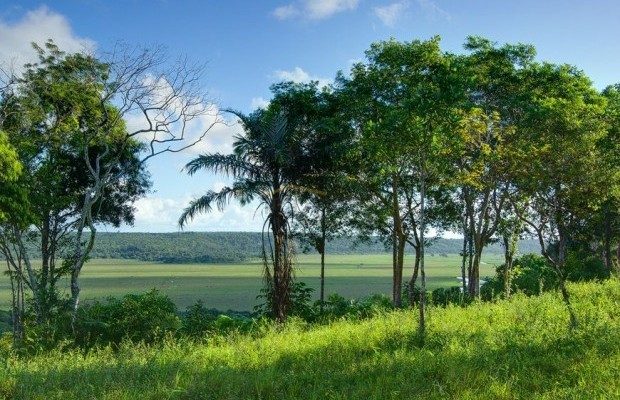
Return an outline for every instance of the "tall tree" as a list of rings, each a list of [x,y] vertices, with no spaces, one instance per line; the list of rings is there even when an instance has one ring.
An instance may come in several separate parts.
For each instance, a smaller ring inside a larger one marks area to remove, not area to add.
[[[295,236],[320,254],[320,288],[319,293],[320,311],[323,311],[325,295],[325,262],[327,241],[335,237],[344,224],[344,219],[347,213],[348,193],[347,171],[353,171],[355,167],[347,156],[351,148],[352,128],[341,119],[343,105],[339,96],[329,88],[318,89],[318,82],[304,84],[289,82],[283,82],[271,87],[274,95],[270,103],[270,108],[286,111],[289,125],[300,139],[300,155],[296,185],[301,189],[297,198],[298,207],[295,211],[293,221],[293,229]]]
[[[204,195],[192,201],[179,218],[179,226],[184,227],[197,213],[210,212],[215,204],[220,211],[233,199],[237,199],[244,206],[257,199],[266,212],[263,228],[263,246],[264,274],[268,300],[274,317],[281,322],[285,321],[290,311],[290,297],[293,280],[293,266],[292,261],[293,249],[290,233],[289,210],[297,190],[294,179],[297,175],[295,160],[300,156],[298,142],[288,124],[286,116],[283,112],[260,109],[249,115],[236,112],[244,130],[243,134],[236,136],[233,146],[233,154],[225,155],[218,153],[203,154],[188,163],[185,168],[188,174],[192,175],[201,170],[205,170],[223,174],[234,179],[233,183],[217,192],[209,191]]]
[[[596,225],[598,232],[595,236],[600,238],[604,261],[609,273],[613,273],[613,245],[616,245],[615,264],[616,273],[620,275],[620,167],[620,83],[608,87],[601,93],[607,99],[607,105],[605,111],[605,118],[608,124],[607,133],[598,143],[605,170],[610,171],[609,190],[608,195],[597,214]]]
[[[538,64],[527,70],[527,91],[530,96],[526,122],[520,131],[521,150],[516,154],[521,160],[512,166],[515,181],[528,200],[521,218],[538,238],[543,254],[558,275],[561,292],[570,314],[571,326],[576,326],[577,322],[566,286],[566,273],[565,268],[568,248],[589,216],[598,208],[605,197],[608,176],[596,144],[605,133],[603,118],[604,100],[592,87],[591,81],[580,71],[568,65]]]
[[[441,227],[443,213],[427,213],[428,198],[436,200],[435,207],[441,207],[452,197],[440,195],[447,187],[439,184],[442,178],[439,156],[438,136],[453,122],[453,101],[459,96],[453,89],[454,71],[451,65],[451,59],[442,53],[439,47],[439,37],[430,40],[402,43],[394,41],[375,43],[366,53],[369,63],[356,65],[352,70],[350,80],[341,79],[341,85],[350,93],[352,120],[360,134],[360,157],[362,168],[358,178],[364,190],[360,192],[360,203],[364,205],[363,221],[366,227],[380,233],[393,245],[393,303],[400,306],[403,286],[403,267],[405,248],[408,242],[414,245],[421,278],[420,314],[420,333],[424,334],[426,286],[424,259],[424,247],[429,226]],[[435,191],[437,196],[426,196]]]
[[[478,296],[480,289],[480,263],[484,247],[492,241],[498,232],[503,215],[508,211],[508,195],[510,191],[510,183],[506,178],[506,158],[510,156],[511,138],[516,128],[515,124],[520,118],[522,103],[521,71],[531,63],[535,54],[534,47],[526,45],[505,45],[499,48],[496,43],[480,37],[468,37],[464,47],[472,53],[459,59],[463,69],[462,78],[467,93],[461,106],[463,114],[457,142],[460,153],[456,161],[458,173],[461,179],[461,198],[464,204],[463,230],[469,250],[464,252],[463,257],[469,256],[468,281],[468,291],[471,296]]]

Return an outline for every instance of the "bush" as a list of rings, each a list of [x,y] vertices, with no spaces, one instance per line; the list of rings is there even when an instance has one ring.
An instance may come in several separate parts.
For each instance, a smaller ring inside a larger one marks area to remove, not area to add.
[[[432,291],[432,294],[428,304],[439,306],[446,306],[451,304],[458,305],[464,305],[469,303],[470,299],[468,295],[461,292],[461,287],[455,286],[456,287],[444,288],[439,288]]]
[[[293,317],[298,317],[304,320],[309,321],[314,320],[316,316],[315,308],[313,306],[311,302],[312,296],[314,289],[309,287],[303,282],[293,282],[290,292],[290,300],[288,316]],[[257,297],[258,300],[263,300],[263,302],[254,307],[253,315],[258,318],[263,318],[274,319],[275,317],[271,309],[272,299],[269,289],[263,288]]]
[[[528,254],[516,259],[513,264],[511,287],[511,293],[521,292],[529,296],[534,295],[538,295],[545,291],[552,290],[556,288],[559,282],[555,272],[544,257],[536,254]],[[504,274],[504,263],[496,268],[496,275],[489,279],[485,285],[481,287],[481,297],[485,300],[489,300],[494,297],[501,296],[504,292],[505,279]]]
[[[144,294],[128,294],[121,299],[109,298],[106,303],[97,302],[91,305],[81,307],[76,325],[75,339],[78,344],[85,347],[90,347],[96,344],[111,344],[116,346],[124,340],[135,342],[153,343],[162,338],[167,334],[176,332],[181,327],[181,322],[176,313],[176,306],[168,296],[160,294],[158,290],[154,289]]]
[[[328,296],[321,319],[326,321],[343,318],[353,320],[365,319],[378,314],[384,311],[393,309],[392,303],[390,298],[382,294],[376,294],[357,300],[354,299],[348,300],[336,293],[333,293]],[[315,305],[318,311],[318,301]]]
[[[182,325],[179,333],[186,336],[198,338],[214,334],[224,334],[233,331],[242,331],[246,332],[250,330],[253,320],[250,318],[249,313],[241,312],[235,312],[230,310],[225,313],[213,308],[209,309],[205,307],[202,301],[198,300],[196,303],[188,307],[182,317]]]
[[[218,316],[213,311],[206,308],[200,299],[196,303],[188,307],[182,317],[181,333],[189,336],[196,337],[203,336],[214,329],[214,324]]]
[[[572,250],[569,250],[565,263],[565,267],[567,280],[575,282],[582,281],[602,280],[609,277],[609,272],[605,265],[603,260],[598,256],[584,249],[576,249]]]

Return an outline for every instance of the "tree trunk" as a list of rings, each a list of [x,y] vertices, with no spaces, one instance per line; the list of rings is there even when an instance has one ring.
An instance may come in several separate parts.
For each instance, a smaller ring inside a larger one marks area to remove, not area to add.
[[[468,278],[467,287],[467,292],[469,295],[469,289],[471,286],[473,269],[474,255],[474,230],[473,228],[474,224],[473,205],[472,208],[468,211],[469,215],[468,214],[469,219],[468,232],[468,263],[467,274]]]
[[[611,217],[609,213],[605,212],[605,216],[603,242],[604,260],[608,275],[610,277],[613,271],[612,252],[611,248],[612,234]]]
[[[419,275],[420,261],[420,250],[419,245],[414,246],[415,252],[415,256],[414,267],[412,275],[410,280],[408,284],[408,303],[410,307],[413,307],[415,303],[415,285]]]
[[[325,287],[324,282],[325,284],[325,251],[324,251],[320,253],[321,257],[320,283],[320,314],[322,315],[324,311],[324,305],[325,301],[324,299]]]
[[[424,154],[422,154],[420,192],[420,270],[421,284],[419,312],[420,312],[420,319],[418,332],[422,343],[424,343],[426,323],[426,286],[425,263],[425,247],[424,243],[425,237],[425,207],[426,175]]]
[[[461,291],[463,294],[467,293],[467,272],[466,270],[467,252],[468,234],[467,219],[464,215],[463,222],[463,234],[464,234],[463,238],[462,257],[461,274],[462,284]]]
[[[511,294],[511,290],[512,272],[514,255],[516,247],[516,240],[517,240],[514,236],[511,238],[506,235],[503,236],[504,250],[505,261],[504,268],[504,290],[505,298],[508,299]]]
[[[620,243],[618,243],[616,251],[616,273],[620,275]]]
[[[21,235],[17,238],[19,250],[19,258],[18,262],[22,262],[19,260],[23,260],[28,276],[28,286],[30,287],[32,294],[32,299],[35,311],[35,321],[38,326],[43,322],[43,317],[41,293],[36,275],[34,271],[22,239]]]
[[[404,249],[406,244],[406,236],[403,231],[402,220],[400,216],[400,210],[398,200],[398,187],[397,178],[394,174],[392,178],[392,207],[393,229],[392,241],[393,259],[393,285],[392,289],[393,301],[393,307],[399,307],[402,305],[403,273]]]
[[[473,297],[478,297],[480,294],[480,271],[481,253],[482,249],[477,246],[474,250],[474,257],[472,265],[471,272],[469,279],[469,294]]]
[[[548,253],[543,236],[542,228],[538,228],[531,222],[526,220],[524,221],[533,227],[536,231],[541,249],[541,253],[553,268],[559,280],[562,297],[569,313],[570,321],[569,328],[572,330],[578,326],[578,321],[574,312],[568,291],[566,287],[566,279],[563,271],[566,249],[566,240],[562,227],[558,228],[559,237],[558,252],[558,257],[557,261]]]

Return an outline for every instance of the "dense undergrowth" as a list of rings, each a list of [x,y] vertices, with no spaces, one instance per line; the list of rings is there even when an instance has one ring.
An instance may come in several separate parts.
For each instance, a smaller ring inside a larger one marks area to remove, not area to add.
[[[369,319],[356,321],[344,320],[321,326],[295,321],[285,326],[263,325],[246,334],[232,333],[199,341],[170,338],[156,345],[125,342],[115,349],[109,346],[88,351],[58,349],[23,358],[11,352],[7,343],[0,350],[0,398],[31,399],[270,399],[393,399],[412,398],[435,399],[603,399],[620,398],[620,280],[569,285],[580,324],[572,331],[568,329],[568,313],[557,292],[548,292],[536,297],[514,296],[508,301],[472,304],[467,307],[430,307],[428,314],[427,336],[423,343],[417,333],[417,312],[409,310],[387,312]]]

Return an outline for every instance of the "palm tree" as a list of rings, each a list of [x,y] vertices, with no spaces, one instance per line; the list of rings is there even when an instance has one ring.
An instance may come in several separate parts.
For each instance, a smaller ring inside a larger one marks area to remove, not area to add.
[[[211,191],[192,201],[179,218],[179,225],[182,229],[197,213],[210,212],[214,203],[220,211],[234,198],[244,206],[256,199],[267,212],[263,227],[262,249],[264,264],[264,275],[268,301],[274,317],[284,323],[290,308],[290,291],[292,287],[292,244],[289,235],[289,223],[286,212],[296,191],[293,181],[297,173],[294,167],[299,154],[296,138],[283,113],[258,110],[248,115],[232,111],[239,119],[245,132],[235,137],[232,154],[224,155],[219,153],[203,154],[189,162],[185,167],[188,174],[192,175],[200,170],[206,170],[233,178],[233,185],[222,188],[219,192]]]

